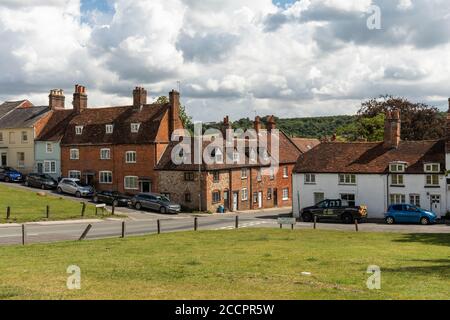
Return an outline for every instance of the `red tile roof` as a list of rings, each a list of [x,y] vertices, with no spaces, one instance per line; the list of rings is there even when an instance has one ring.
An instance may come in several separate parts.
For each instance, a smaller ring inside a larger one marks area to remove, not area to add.
[[[353,143],[329,142],[321,143],[312,150],[300,156],[294,169],[294,173],[355,173],[364,174],[387,173],[389,169],[389,163],[399,161],[408,163],[406,173],[424,173],[424,163],[432,162],[441,164],[441,170],[445,169],[445,140],[438,140],[436,141],[401,141],[397,149],[387,149],[383,146],[383,142],[367,143],[369,142]]]
[[[291,138],[291,140],[295,143],[302,153],[305,153],[309,151],[321,143],[319,139],[305,138]]]
[[[35,141],[57,141],[61,140],[68,125],[71,119],[75,115],[72,109],[68,109],[64,110],[60,109],[61,110],[56,110],[52,111],[50,118],[40,134]]]

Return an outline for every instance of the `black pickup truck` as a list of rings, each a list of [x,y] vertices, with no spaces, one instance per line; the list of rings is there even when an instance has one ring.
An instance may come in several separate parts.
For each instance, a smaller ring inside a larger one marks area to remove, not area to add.
[[[356,220],[360,221],[367,219],[367,207],[363,206],[348,206],[341,200],[325,200],[313,206],[302,209],[301,216],[304,222],[310,222],[314,220],[314,216],[317,216],[318,219],[326,219],[341,220],[346,224],[352,223]]]

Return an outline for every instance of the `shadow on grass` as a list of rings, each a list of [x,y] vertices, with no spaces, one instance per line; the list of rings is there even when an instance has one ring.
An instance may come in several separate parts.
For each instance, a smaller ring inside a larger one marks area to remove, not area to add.
[[[437,276],[444,279],[450,279],[450,259],[431,259],[427,260],[410,260],[411,262],[420,263],[424,265],[413,266],[409,266],[393,268],[383,268],[383,272],[402,273],[415,274],[424,275]],[[431,265],[425,265],[429,263]]]
[[[449,246],[450,246],[450,233],[448,234],[406,234],[400,239],[394,240],[394,242],[411,243],[418,243],[434,245]]]

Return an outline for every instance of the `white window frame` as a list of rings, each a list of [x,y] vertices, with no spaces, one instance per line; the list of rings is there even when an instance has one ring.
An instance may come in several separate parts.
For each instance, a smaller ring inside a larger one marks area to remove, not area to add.
[[[4,132],[0,132],[0,144],[4,142],[3,133]]]
[[[69,170],[68,173],[68,177],[71,178],[81,180],[81,171],[77,170]]]
[[[289,170],[287,166],[284,166],[283,169],[283,178],[289,178]]]
[[[432,174],[427,174],[425,177],[425,186],[428,187],[436,187],[440,186],[440,178],[439,174],[434,173]],[[435,179],[436,179],[436,181],[432,181]],[[429,184],[429,180],[430,178],[430,182]],[[437,183],[434,183],[435,182]]]
[[[248,179],[248,169],[246,168],[242,168],[241,171],[241,179]]]
[[[114,130],[114,125],[112,124],[106,124],[105,126],[105,130],[106,134],[113,134]]]
[[[356,206],[356,194],[354,193],[343,193],[339,195],[341,196],[340,197],[341,201],[345,202],[346,201],[348,206],[350,206],[350,202],[353,202]],[[349,197],[353,197],[354,200],[348,200],[348,196]],[[345,199],[346,197],[347,199]]]
[[[131,123],[130,127],[131,133],[138,133],[140,129],[141,123]]]
[[[235,151],[233,153],[233,162],[237,163],[238,162],[240,161],[240,156],[239,152]]]
[[[139,177],[135,176],[125,176],[124,179],[124,189],[129,190],[139,190]],[[131,179],[131,178],[136,180],[136,187],[131,186],[127,186],[127,179]]]
[[[282,200],[285,201],[289,200],[289,188],[283,188],[282,193]]]
[[[424,172],[427,173],[440,173],[440,163],[428,163],[424,164]]]
[[[419,194],[412,194],[408,195],[410,196],[410,204],[416,206],[420,208],[421,206],[421,195]]]
[[[248,201],[248,190],[247,188],[243,188],[241,191],[241,201]]]
[[[17,167],[20,168],[25,168],[25,152],[17,152]],[[20,160],[19,154],[22,155],[23,155],[23,160]]]
[[[102,148],[100,151],[100,159],[103,160],[110,160],[111,158],[111,149],[109,148]],[[105,152],[108,154],[104,155],[104,153]]]
[[[357,183],[357,179],[356,174],[339,174],[339,178],[338,176],[339,181],[339,185],[356,185]],[[354,179],[351,178],[354,177]]]
[[[392,174],[391,177],[391,185],[394,186],[405,186],[404,179],[405,178],[403,174]]]
[[[395,194],[390,194],[389,199],[391,205],[400,204],[406,204],[406,195],[404,194],[399,194],[393,193]]]
[[[29,142],[28,136],[28,132],[26,131],[22,131],[21,134],[21,141],[24,145],[25,144]]]
[[[129,164],[137,163],[137,152],[135,151],[127,151],[125,154],[125,161],[128,165]],[[134,157],[134,161],[130,161],[129,156],[130,156],[133,155]]]
[[[44,160],[43,165],[43,173],[48,174],[55,174],[56,172],[56,161],[52,160]],[[47,169],[47,164],[49,169],[48,171]]]
[[[84,127],[85,126],[77,126],[76,125],[75,130],[76,135],[82,135]]]
[[[79,149],[73,148],[74,149],[70,149],[70,160],[79,160],[80,158],[80,156]],[[77,153],[76,154],[76,157],[72,156],[74,155],[73,152]]]
[[[51,142],[46,142],[46,153],[49,154],[53,153],[54,152],[53,143]]]
[[[262,182],[262,170],[260,167],[257,171],[257,182]]]
[[[306,173],[304,177],[305,183],[305,184],[312,185],[316,184],[316,174],[308,173],[307,174]]]
[[[112,171],[100,171],[99,174],[99,183],[102,184],[112,184],[113,182],[113,175]],[[110,176],[110,179],[102,179],[105,177],[105,173],[109,178]]]

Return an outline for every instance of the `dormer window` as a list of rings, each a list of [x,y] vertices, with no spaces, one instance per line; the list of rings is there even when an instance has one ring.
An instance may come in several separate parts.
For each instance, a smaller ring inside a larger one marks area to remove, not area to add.
[[[114,126],[111,124],[107,124],[105,127],[106,134],[112,134],[113,132]]]
[[[424,171],[427,173],[439,173],[440,171],[440,164],[438,163],[428,163],[424,165]]]
[[[82,135],[83,130],[83,126],[77,126],[76,125],[75,130],[76,135]]]
[[[223,154],[220,148],[216,148],[218,149],[215,149],[214,154],[215,162],[218,164],[223,164]]]
[[[239,162],[240,157],[239,152],[235,151],[233,153],[233,162]]]
[[[134,133],[138,133],[140,128],[140,125],[142,124],[138,123],[132,123],[131,126],[131,132]]]
[[[407,164],[406,163],[396,162],[395,163],[391,163],[389,167],[389,171],[392,173],[403,173],[407,170],[406,169]]]

